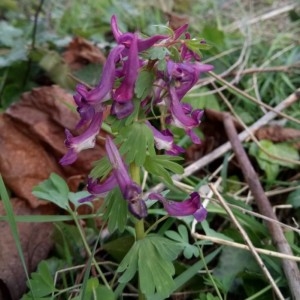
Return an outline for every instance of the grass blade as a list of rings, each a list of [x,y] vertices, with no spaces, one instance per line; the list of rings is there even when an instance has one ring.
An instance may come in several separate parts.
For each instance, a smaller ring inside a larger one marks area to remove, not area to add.
[[[29,284],[30,285],[29,276],[25,260],[18,231],[17,225],[14,214],[13,207],[11,203],[4,183],[1,174],[0,176],[0,194],[3,204],[5,210],[7,215],[8,221],[9,226],[16,245],[17,251],[19,255],[21,262],[25,272],[25,274]],[[33,298],[34,300],[33,290],[32,292],[31,286],[30,286],[29,287]]]

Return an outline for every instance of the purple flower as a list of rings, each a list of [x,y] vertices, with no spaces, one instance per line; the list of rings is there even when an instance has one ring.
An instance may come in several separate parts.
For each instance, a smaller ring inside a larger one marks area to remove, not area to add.
[[[86,131],[80,135],[75,138],[68,129],[65,130],[66,136],[65,145],[69,150],[63,157],[60,161],[60,165],[68,165],[73,163],[77,158],[79,152],[86,149],[93,148],[95,144],[96,137],[99,132],[102,123],[103,115],[102,111],[94,114],[94,115]]]
[[[170,85],[173,80],[176,87],[176,91],[179,98],[180,99],[196,84],[198,80],[201,73],[207,72],[213,69],[213,66],[211,65],[202,64],[198,62],[188,62],[176,63],[170,60],[167,63],[167,77]]]
[[[163,149],[166,150],[166,154],[173,155],[177,155],[184,152],[183,148],[175,144],[174,141],[173,135],[169,129],[161,131],[158,130],[153,126],[147,120],[146,125],[152,130],[154,138],[156,148],[159,150]]]
[[[123,75],[124,77],[122,82],[120,86],[115,90],[113,99],[119,103],[124,103],[132,100],[134,92],[134,88],[135,84],[138,74],[139,65],[139,61],[137,45],[137,37],[134,33],[129,50],[128,59],[125,61],[123,71]]]
[[[169,215],[174,216],[179,216],[177,217],[193,215],[198,222],[202,221],[206,218],[207,214],[207,210],[203,207],[201,203],[200,196],[197,192],[192,192],[194,193],[191,193],[189,198],[181,202],[171,201],[168,200],[164,198],[161,194],[157,193],[152,193],[149,195],[149,199],[153,200],[157,200],[161,202],[168,213]]]
[[[134,105],[132,101],[130,101],[126,103],[119,103],[115,101],[112,104],[111,110],[111,114],[116,116],[118,119],[122,119],[128,116],[132,113],[134,109]]]
[[[193,111],[189,114],[187,114],[187,109],[186,111],[187,106],[181,103],[180,102],[174,87],[170,87],[169,89],[170,101],[170,105],[171,117],[168,121],[172,124],[176,126],[176,127],[183,128],[186,132],[191,138],[194,143],[199,144],[200,140],[196,134],[191,130],[196,127],[200,124],[201,120],[202,115],[203,117],[203,111],[198,109]]]
[[[122,44],[129,48],[134,34],[132,33],[122,33],[118,26],[117,19],[115,15],[113,15],[111,19],[111,27],[114,37],[118,44]],[[138,52],[145,51],[159,41],[163,39],[167,39],[169,37],[166,35],[154,35],[154,36],[144,39],[137,38],[137,46]]]
[[[88,196],[79,200],[79,203],[83,203],[92,201],[93,200],[97,197],[103,197],[110,191],[117,186],[117,182],[115,176],[111,176],[107,178],[107,179],[100,183],[96,180],[90,177],[88,178],[87,189],[88,191],[91,195]]]
[[[87,103],[92,104],[102,102],[111,98],[110,95],[115,82],[116,72],[116,64],[118,60],[122,57],[120,56],[125,47],[123,45],[119,45],[112,49],[104,65],[101,79],[97,87],[89,91],[81,89],[77,91],[84,99]]]
[[[123,161],[117,148],[110,137],[106,137],[106,145],[105,145],[108,157],[113,169],[111,175],[106,179],[102,182],[99,183],[95,180],[89,179],[87,187],[88,191],[93,195],[87,197],[80,200],[80,202],[85,202],[93,200],[96,197],[100,197],[104,196],[107,192],[111,190],[118,185],[124,198],[128,202],[128,206],[131,213],[138,218],[143,218],[147,216],[147,208],[145,203],[141,197],[141,187],[132,180],[129,174],[126,166]]]
[[[141,187],[132,180],[124,163],[121,157],[117,148],[110,137],[106,137],[106,148],[108,157],[113,167],[113,174],[116,179],[120,189],[123,196],[128,202],[129,211],[138,218],[144,218],[147,214],[147,210],[145,202],[141,199]]]
[[[174,40],[178,39],[188,28],[190,26],[187,24],[185,24],[181,26],[174,31]]]

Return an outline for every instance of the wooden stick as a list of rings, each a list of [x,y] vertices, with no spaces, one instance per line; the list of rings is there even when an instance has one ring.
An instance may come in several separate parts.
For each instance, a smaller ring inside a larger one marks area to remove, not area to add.
[[[261,185],[256,173],[245,152],[231,118],[229,115],[225,114],[224,119],[224,123],[225,129],[244,176],[255,199],[259,210],[261,214],[266,216],[271,219],[277,220],[276,216],[268,199]],[[297,265],[295,262],[288,260],[282,260],[282,264],[291,292],[293,299],[299,299],[300,291],[300,273]],[[273,241],[279,252],[289,255],[293,255],[292,251],[286,239],[280,226],[276,222],[266,221],[267,225]]]
[[[250,250],[249,246],[240,243],[234,242],[227,240],[211,236],[200,234],[196,232],[192,232],[192,235],[197,239],[208,241],[218,244],[224,245],[245,250],[250,251]],[[270,256],[289,260],[300,262],[300,257],[288,255],[273,251],[255,247],[256,252]]]

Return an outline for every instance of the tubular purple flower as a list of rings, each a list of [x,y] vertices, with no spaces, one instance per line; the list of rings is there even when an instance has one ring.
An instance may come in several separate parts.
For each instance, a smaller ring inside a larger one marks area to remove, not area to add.
[[[143,218],[147,215],[147,211],[146,206],[141,196],[142,191],[140,186],[132,180],[124,163],[121,157],[117,148],[110,137],[107,137],[106,140],[106,145],[105,145],[108,157],[112,165],[113,169],[113,174],[115,177],[124,199],[128,201],[128,206],[130,211],[138,218]]]
[[[189,26],[188,24],[185,24],[181,26],[174,31],[174,40],[176,40],[187,30]]]
[[[112,49],[104,65],[101,79],[97,87],[88,92],[84,95],[83,96],[88,103],[92,104],[110,99],[110,94],[112,90],[115,81],[116,65],[117,62],[120,58],[120,56],[125,47],[123,45],[119,45]]]
[[[175,144],[174,141],[173,135],[169,129],[165,130],[161,131],[161,132],[151,125],[151,123],[147,121],[146,124],[152,131],[154,138],[156,148],[159,150],[163,149],[166,150],[166,154],[173,155],[177,155],[184,152],[184,149]]]
[[[86,90],[86,86],[81,85],[77,85],[76,89],[77,93],[73,96],[74,100],[77,105],[77,112],[78,112],[80,116],[80,120],[76,126],[76,129],[78,129],[84,125],[91,121],[95,113],[95,110],[92,105],[88,104],[85,100],[85,98],[81,95],[88,91]]]
[[[86,104],[82,104],[82,105],[77,107],[77,110],[80,115],[81,119],[80,120],[76,126],[76,129],[78,129],[89,122],[93,117],[95,113],[95,109],[90,105]]]
[[[119,103],[115,101],[112,104],[111,110],[111,114],[116,116],[119,120],[120,119],[124,118],[128,116],[132,113],[134,109],[134,105],[132,101],[125,103]]]
[[[111,29],[113,34],[116,41],[119,42],[119,39],[123,34],[119,29],[116,16],[114,14],[111,18]]]
[[[116,101],[120,103],[124,103],[132,100],[134,93],[134,89],[135,83],[137,79],[139,66],[139,60],[137,48],[137,37],[135,34],[134,36],[129,50],[128,59],[124,64],[124,78],[120,86],[115,90],[113,98]]]
[[[192,112],[190,116],[186,114],[184,110],[186,107],[180,103],[174,87],[170,87],[169,89],[170,101],[171,120],[171,124],[175,125],[176,127],[183,128],[186,132],[191,138],[193,142],[199,144],[200,142],[199,138],[192,132],[192,129],[196,127],[200,124],[201,120],[200,120],[203,114],[203,110],[196,110]]]
[[[176,91],[179,98],[180,99],[196,84],[199,78],[200,74],[209,71],[213,69],[213,66],[211,65],[202,64],[198,62],[190,63],[191,62],[176,63],[170,60],[167,63],[167,77],[170,82],[174,80],[175,81]]]
[[[149,195],[149,199],[153,200],[157,200],[161,202],[168,213],[169,215],[174,216],[179,216],[177,217],[193,215],[198,222],[202,221],[206,218],[207,214],[207,210],[202,206],[200,196],[197,192],[192,192],[194,193],[191,193],[189,198],[181,202],[174,201],[170,201],[163,197],[161,194],[157,193],[152,193]]]
[[[88,191],[91,195],[88,196],[79,200],[79,203],[83,203],[88,202],[93,200],[97,197],[104,197],[107,193],[108,192],[117,186],[117,182],[115,177],[113,174],[110,176],[102,182],[98,183],[98,181],[90,177],[88,178],[87,189]]]
[[[122,33],[119,28],[118,26],[117,19],[115,15],[113,15],[111,19],[111,27],[114,37],[118,44],[122,44],[126,46],[128,49],[130,46],[130,40],[132,39],[133,35],[132,33]],[[137,46],[138,52],[145,51],[159,41],[163,39],[167,39],[169,37],[166,35],[154,35],[154,36],[144,39],[140,39],[140,37],[137,41]]]
[[[60,160],[60,165],[68,165],[74,162],[77,158],[79,152],[86,149],[93,148],[95,144],[95,140],[101,126],[103,117],[103,111],[94,114],[93,118],[88,128],[85,132],[75,138],[67,128],[65,131],[66,135],[65,146],[69,149],[65,156]]]

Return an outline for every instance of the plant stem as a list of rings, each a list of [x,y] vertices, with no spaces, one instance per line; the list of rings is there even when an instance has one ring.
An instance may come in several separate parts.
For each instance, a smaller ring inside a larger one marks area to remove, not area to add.
[[[142,219],[136,221],[135,226],[136,239],[137,241],[143,239],[145,236],[144,220]],[[135,182],[138,184],[140,184],[140,167],[138,167],[135,163],[131,163],[130,166],[130,173],[133,180]],[[146,299],[144,295],[141,291],[140,286],[140,282],[139,284],[139,292],[138,299],[140,300],[144,300]]]
[[[86,240],[81,226],[77,218],[77,215],[73,211],[69,211],[72,216],[80,234],[80,235],[86,251],[89,257],[93,256],[92,259],[93,264],[94,264],[97,271],[100,277],[105,285],[108,289],[112,289],[111,288],[97,262],[94,257]]]
[[[136,239],[139,240],[144,238],[145,236],[144,221],[142,218],[141,220],[137,220],[135,224]],[[134,182],[135,182],[138,184],[140,184],[140,167],[138,167],[135,163],[131,163],[133,164],[130,164],[130,174]]]

